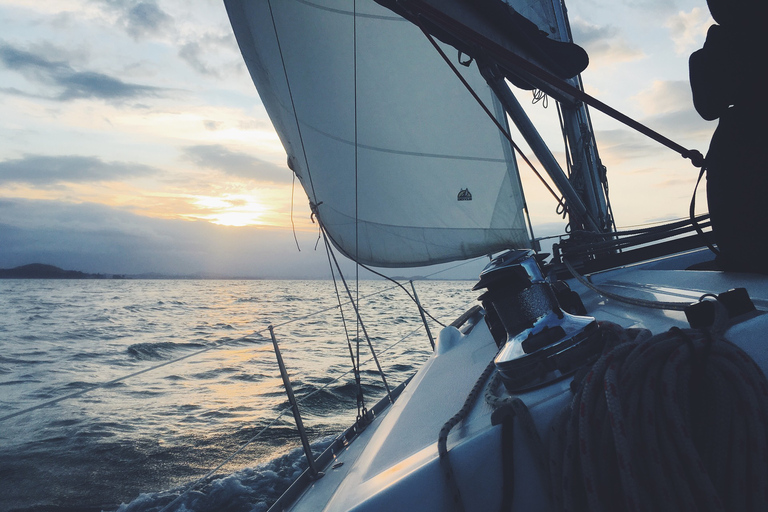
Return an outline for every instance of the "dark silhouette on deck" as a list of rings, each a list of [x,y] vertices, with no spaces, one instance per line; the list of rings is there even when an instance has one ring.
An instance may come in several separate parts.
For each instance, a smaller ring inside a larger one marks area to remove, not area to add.
[[[706,156],[707,178],[707,195],[714,236],[720,252],[718,263],[726,270],[768,273],[768,266],[765,261],[768,249],[768,161],[764,148],[768,142],[768,98],[765,94],[765,79],[768,74],[768,43],[765,38],[765,22],[768,17],[768,2],[764,0],[708,0],[709,9],[717,24],[710,27],[703,48],[693,53],[689,60],[690,79],[695,109],[706,120],[720,119]]]

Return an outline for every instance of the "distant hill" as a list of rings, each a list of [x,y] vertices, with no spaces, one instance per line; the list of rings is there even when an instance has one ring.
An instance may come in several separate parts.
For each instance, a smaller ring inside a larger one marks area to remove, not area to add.
[[[51,265],[34,263],[9,269],[0,269],[0,278],[12,279],[90,279],[104,277],[100,275],[89,274],[79,271],[67,270]]]

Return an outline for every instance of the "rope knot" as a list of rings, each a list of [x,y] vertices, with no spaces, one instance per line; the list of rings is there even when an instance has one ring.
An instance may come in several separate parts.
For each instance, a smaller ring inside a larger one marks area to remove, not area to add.
[[[309,204],[311,212],[311,214],[310,218],[313,224],[314,222],[315,224],[315,218],[319,218],[319,214],[318,207],[324,203],[321,201],[317,203],[310,201]]]

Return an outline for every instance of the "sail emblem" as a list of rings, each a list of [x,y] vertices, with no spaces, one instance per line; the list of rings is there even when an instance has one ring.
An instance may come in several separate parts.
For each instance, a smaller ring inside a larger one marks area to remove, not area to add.
[[[461,189],[459,193],[458,192],[457,200],[460,201],[471,201],[472,199],[472,195],[468,189]]]

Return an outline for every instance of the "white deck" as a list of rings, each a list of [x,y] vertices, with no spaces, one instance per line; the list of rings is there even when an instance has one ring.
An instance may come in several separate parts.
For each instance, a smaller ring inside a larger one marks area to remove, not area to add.
[[[450,326],[442,331],[436,352],[414,378],[396,403],[383,414],[355,441],[337,456],[337,462],[345,463],[336,469],[326,468],[326,475],[311,486],[291,509],[295,511],[451,511],[451,503],[437,453],[438,434],[443,424],[458,411],[476,380],[496,353],[496,346],[482,320],[467,336]],[[758,310],[768,311],[768,276],[677,270],[676,266],[697,258],[696,253],[592,275],[592,283],[626,296],[665,301],[696,301],[705,293],[720,293],[736,287],[746,287]],[[491,409],[480,396],[468,419],[456,426],[449,437],[448,446],[465,507],[469,511],[498,510],[502,497],[501,430],[490,423]],[[602,297],[573,281],[570,287],[579,292],[590,315],[628,327],[646,327],[656,334],[675,326],[689,327],[682,312],[654,310],[631,306]],[[528,448],[515,422],[515,477],[514,510],[547,510],[549,498],[543,488]],[[569,379],[521,396],[531,412],[539,432],[546,443],[550,420],[571,398]],[[735,325],[725,336],[748,351],[763,368],[768,368],[768,344],[763,343],[764,333],[768,332],[768,314]]]

